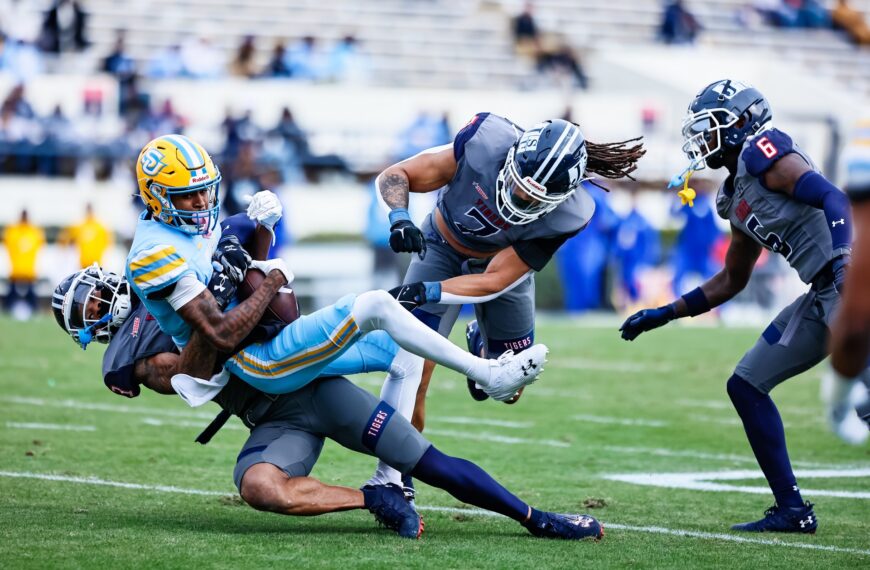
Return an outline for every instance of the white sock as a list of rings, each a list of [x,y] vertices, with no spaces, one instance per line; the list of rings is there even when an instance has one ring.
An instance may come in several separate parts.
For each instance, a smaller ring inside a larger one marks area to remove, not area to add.
[[[413,354],[403,349],[399,349],[391,364],[380,394],[381,399],[393,407],[404,417],[410,421],[415,406],[417,390],[420,385],[424,361],[421,357]],[[379,459],[377,468],[368,484],[380,485],[390,483],[402,486],[402,474]]]
[[[487,388],[490,384],[490,361],[473,355],[460,348],[425,325],[404,308],[391,296],[386,291],[379,290],[362,293],[356,298],[351,313],[361,331],[385,330],[405,350],[440,364],[471,378],[481,386]]]

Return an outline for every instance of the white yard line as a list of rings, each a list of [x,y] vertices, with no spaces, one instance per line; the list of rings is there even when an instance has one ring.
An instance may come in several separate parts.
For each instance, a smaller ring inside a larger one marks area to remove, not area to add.
[[[164,426],[185,427],[194,427],[203,430],[206,426],[202,421],[182,420],[163,420],[155,418],[146,417],[141,420],[143,424],[158,427]],[[246,426],[235,423],[227,423],[220,429],[243,430],[247,430]]]
[[[622,418],[606,416],[602,416],[583,414],[573,415],[571,419],[593,423],[629,426],[638,426],[659,428],[667,426],[668,422],[660,420],[629,418]]]
[[[732,534],[703,532],[652,526],[642,526],[605,522],[605,530],[619,530],[704,539],[801,549],[848,554],[870,557],[870,550],[849,548],[825,545],[740,536]],[[169,486],[140,484],[111,481],[93,477],[77,477],[25,472],[0,471],[0,477],[22,478],[71,483],[97,485],[129,489],[206,496],[230,496],[236,493],[183,488]],[[417,510],[474,516],[497,517],[502,516],[492,512],[471,508],[458,508],[420,505]]]
[[[697,459],[742,462],[758,464],[754,456],[746,455],[725,454],[691,450],[678,450],[663,448],[632,446],[619,446],[612,445],[601,448],[607,451],[626,454],[644,454],[668,457],[683,457]],[[829,468],[833,466],[829,463],[822,463],[792,460],[792,465],[805,468]],[[849,465],[836,465],[840,468],[863,468],[867,465],[847,464]]]
[[[89,425],[73,425],[61,424],[41,423],[19,422],[10,422],[6,421],[6,428],[19,429],[56,430],[67,431],[77,431],[92,432],[96,431],[96,427]]]
[[[673,473],[648,473],[606,474],[603,478],[637,485],[679,489],[720,492],[738,492],[752,494],[771,494],[768,486],[735,485],[716,482],[736,480],[757,479],[764,477],[759,470],[724,470],[715,472]],[[798,480],[817,478],[861,478],[870,477],[870,468],[860,468],[858,469],[834,469],[800,470],[795,473]],[[854,499],[870,499],[870,492],[802,488],[801,493],[809,497],[820,496]]]
[[[460,439],[464,439],[497,443],[514,444],[523,444],[542,445],[552,447],[566,448],[571,447],[569,443],[564,441],[544,439],[531,439],[493,434],[485,432],[479,433],[474,433],[459,431],[436,429],[427,428],[424,434],[442,437],[450,437]]]
[[[427,422],[432,423],[444,423],[466,425],[485,425],[499,427],[521,429],[526,429],[534,427],[534,422],[520,421],[514,421],[490,419],[473,417],[448,417],[427,417]]]
[[[82,401],[69,399],[59,400],[14,396],[0,396],[0,400],[14,404],[42,407],[71,408],[69,409],[102,411],[106,412],[131,414],[146,414],[172,417],[195,418],[211,420],[215,414],[207,412],[199,412],[121,405]]]

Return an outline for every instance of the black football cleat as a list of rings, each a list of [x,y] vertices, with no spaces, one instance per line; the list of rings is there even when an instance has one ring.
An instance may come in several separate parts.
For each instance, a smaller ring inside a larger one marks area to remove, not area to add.
[[[524,527],[536,537],[569,540],[580,540],[587,539],[600,540],[604,535],[604,525],[589,515],[565,514],[560,514],[543,511],[543,515],[535,526],[531,522],[523,523]]]
[[[765,511],[765,516],[758,521],[736,524],[731,527],[732,530],[747,532],[778,532],[815,534],[817,527],[817,518],[813,511],[813,503],[806,502],[802,507],[780,507],[776,504]]]
[[[384,485],[367,485],[362,488],[365,498],[366,507],[375,517],[380,524],[395,531],[400,537],[416,539],[420,537],[424,529],[424,523],[422,518],[414,509],[405,498],[402,488],[394,484]]]
[[[477,321],[475,319],[467,324],[465,332],[468,351],[476,356],[481,356],[480,352],[481,337]],[[480,388],[479,388],[474,380],[467,378],[467,387],[472,398],[477,401],[486,401],[490,396]]]

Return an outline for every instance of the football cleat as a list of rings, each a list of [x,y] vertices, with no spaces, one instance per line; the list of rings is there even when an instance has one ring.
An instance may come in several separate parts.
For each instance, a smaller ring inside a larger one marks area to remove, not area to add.
[[[396,531],[398,535],[404,538],[419,538],[424,530],[424,523],[422,518],[407,501],[402,488],[394,484],[384,485],[366,485],[361,489],[364,494],[366,507],[375,517],[379,524]]]
[[[817,527],[817,518],[813,511],[813,503],[806,502],[802,507],[785,508],[774,505],[765,511],[765,516],[757,521],[732,525],[731,530],[749,532],[785,532],[815,534]]]
[[[481,338],[479,329],[476,319],[467,323],[465,332],[468,350],[472,354],[476,356],[481,356],[480,343]],[[472,398],[477,401],[484,401],[490,397],[473,379],[467,377],[467,387]]]
[[[517,398],[519,390],[536,381],[542,371],[548,355],[548,348],[542,344],[536,344],[516,355],[512,350],[505,351],[497,360],[492,361],[493,368],[489,386],[483,389],[493,399],[500,401],[505,401]]]
[[[534,536],[545,538],[571,540],[580,540],[587,539],[600,540],[604,535],[604,525],[591,516],[583,514],[560,514],[548,512],[543,512],[541,518],[537,524],[523,523],[524,527]]]

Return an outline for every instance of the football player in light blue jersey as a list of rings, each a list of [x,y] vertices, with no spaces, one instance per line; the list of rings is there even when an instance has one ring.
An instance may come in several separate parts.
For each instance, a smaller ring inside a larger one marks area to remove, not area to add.
[[[305,386],[363,335],[374,330],[386,330],[397,343],[411,353],[429,358],[476,379],[494,399],[506,400],[537,378],[546,359],[547,347],[538,344],[521,356],[509,355],[496,361],[473,357],[419,323],[385,290],[345,296],[333,305],[298,319],[268,340],[241,347],[241,343],[257,324],[277,290],[292,281],[292,275],[282,260],[254,261],[242,250],[229,248],[219,262],[238,285],[249,266],[259,268],[268,276],[252,295],[228,311],[222,312],[206,286],[212,275],[212,256],[221,232],[217,226],[219,171],[202,146],[180,135],[169,135],[152,140],[141,152],[136,167],[140,195],[147,209],[138,224],[125,271],[133,291],[156,318],[160,326],[181,348],[186,344],[192,331],[197,331],[216,349],[232,355],[223,368],[266,393],[287,393]],[[249,208],[249,217],[271,229],[280,217],[280,204],[270,191],[256,194]]]

